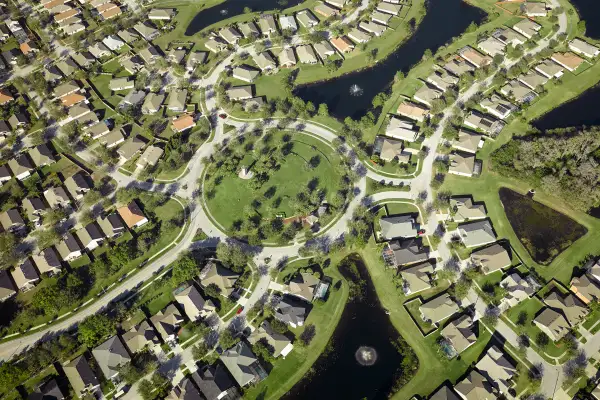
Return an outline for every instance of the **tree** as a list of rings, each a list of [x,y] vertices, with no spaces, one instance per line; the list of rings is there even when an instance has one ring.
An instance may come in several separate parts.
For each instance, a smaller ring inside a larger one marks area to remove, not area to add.
[[[275,360],[274,354],[274,350],[273,346],[268,343],[266,338],[262,338],[256,342],[252,347],[253,353],[257,356],[263,361],[272,364]]]
[[[325,117],[329,116],[329,112],[328,107],[326,103],[321,103],[319,106],[318,111],[318,115],[321,116]]]
[[[233,333],[228,329],[226,329],[221,332],[219,339],[219,343],[223,349],[229,349],[233,347],[240,341],[239,337],[234,337]]]
[[[173,267],[172,278],[171,278],[174,286],[181,284],[183,282],[190,280],[194,278],[198,275],[199,271],[197,262],[193,257],[189,255],[185,255],[176,262]]]
[[[274,331],[279,333],[282,334],[286,334],[288,331],[288,325],[283,322],[279,320],[275,319],[274,320],[270,322],[271,327]]]
[[[19,243],[16,236],[13,233],[5,232],[0,234],[0,265],[5,266],[9,266],[15,264],[18,256],[17,251],[17,247]]]
[[[205,357],[208,353],[210,349],[209,348],[205,342],[202,342],[192,347],[192,353],[194,360],[199,360]]]
[[[220,242],[217,246],[217,251],[216,251],[218,259],[224,263],[230,266],[233,271],[239,273],[243,272],[247,264],[249,259],[249,255],[242,247],[242,246],[234,242],[226,243]]]
[[[206,287],[204,289],[205,294],[210,297],[217,299],[221,296],[220,295],[221,290],[215,283],[211,283]]]
[[[316,335],[316,328],[314,324],[309,324],[307,325],[306,325],[304,330],[300,335],[299,339],[303,345],[308,346],[314,338]]]
[[[115,333],[115,324],[110,318],[103,314],[96,314],[87,318],[78,325],[78,340],[90,349],[99,344],[102,340]]]
[[[577,25],[577,30],[579,34],[580,35],[584,35],[586,31],[586,21],[584,20],[580,20]]]
[[[545,349],[550,342],[550,339],[547,334],[543,332],[539,332],[536,337],[535,340],[536,343],[542,350]]]

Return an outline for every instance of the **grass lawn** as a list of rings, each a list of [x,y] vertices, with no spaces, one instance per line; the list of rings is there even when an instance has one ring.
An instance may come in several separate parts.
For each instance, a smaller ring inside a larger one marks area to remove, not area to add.
[[[399,186],[395,185],[391,186],[392,185],[383,185],[378,181],[376,181],[370,178],[367,178],[367,182],[366,195],[371,195],[378,192],[387,191],[403,191],[410,192],[410,186],[408,185]]]
[[[419,213],[419,210],[416,205],[406,203],[386,202],[385,207],[388,215],[394,215],[412,213]]]
[[[422,334],[426,335],[436,330],[437,327],[428,322],[422,320],[419,309],[422,304],[421,299],[416,299],[404,304],[405,308],[411,316],[413,320],[418,326]]]

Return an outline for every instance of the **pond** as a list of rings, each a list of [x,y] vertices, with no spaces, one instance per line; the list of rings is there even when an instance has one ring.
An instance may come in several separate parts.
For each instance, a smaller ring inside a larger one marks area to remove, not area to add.
[[[371,68],[322,82],[301,86],[296,90],[296,94],[306,101],[312,101],[315,105],[326,103],[331,114],[342,119],[348,116],[358,120],[371,106],[372,99],[378,94],[386,90],[392,82],[397,71],[402,71],[406,74],[412,66],[420,61],[424,53],[429,48],[434,54],[438,48],[464,32],[471,22],[481,23],[486,15],[481,9],[469,5],[462,0],[428,0],[427,5],[427,13],[414,34],[402,45],[384,60]],[[359,90],[352,90],[357,95],[351,95],[351,88],[356,84]]]
[[[588,126],[600,124],[600,116],[597,105],[600,104],[600,84],[590,89],[577,98],[558,107],[532,122],[532,125],[539,130],[548,130],[558,128],[577,126]]]
[[[515,233],[534,261],[540,264],[547,265],[557,256],[587,232],[586,228],[567,216],[541,203],[535,201],[530,196],[522,195],[507,188],[501,188],[498,193],[508,220]]]
[[[246,7],[250,8],[254,12],[259,12],[277,9],[283,9],[295,6],[306,0],[225,0],[225,1],[208,9],[204,9],[197,14],[187,27],[185,34],[187,36],[191,36],[199,32],[203,29],[213,24],[232,17],[243,14]]]
[[[595,39],[600,39],[600,2],[597,0],[570,0],[571,2],[577,9],[581,19],[586,21],[586,36]]]
[[[340,271],[347,280],[352,281],[356,291],[351,289],[351,294],[357,292],[364,294],[359,298],[355,297],[347,303],[339,323],[328,344],[326,352],[319,357],[313,366],[312,375],[306,376],[292,388],[284,398],[288,400],[301,399],[385,399],[394,382],[394,375],[402,361],[402,357],[392,343],[400,337],[380,303],[369,275],[360,256],[350,255],[340,266]]]

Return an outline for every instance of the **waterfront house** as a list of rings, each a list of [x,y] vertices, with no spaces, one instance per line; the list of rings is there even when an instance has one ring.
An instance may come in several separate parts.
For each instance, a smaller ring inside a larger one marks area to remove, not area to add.
[[[257,382],[265,378],[267,374],[250,348],[244,341],[240,341],[232,348],[227,350],[221,354],[220,359],[239,386],[244,387],[252,383]]]
[[[501,27],[494,31],[492,34],[493,37],[506,45],[510,45],[514,47],[521,45],[524,45],[527,40],[525,36],[511,28]]]
[[[308,29],[318,25],[319,21],[312,13],[310,10],[302,10],[296,14],[296,17],[301,25],[305,28]]]
[[[523,35],[528,39],[532,39],[539,32],[542,27],[541,25],[527,18],[523,18],[512,27],[515,31]]]
[[[219,36],[225,40],[228,44],[233,45],[237,44],[238,42],[242,37],[242,36],[237,30],[232,27],[225,27],[219,30]]]
[[[386,26],[382,25],[369,21],[361,21],[359,24],[359,28],[378,37],[382,35],[387,30]]]
[[[451,73],[456,76],[459,77],[466,73],[472,72],[476,69],[464,59],[458,56],[455,56],[444,65],[443,64],[443,68]]]
[[[521,10],[526,16],[531,17],[547,17],[547,10],[546,3],[542,2],[525,1],[521,6]]]
[[[459,51],[459,54],[466,60],[473,65],[478,68],[488,65],[492,63],[492,58],[489,56],[481,54],[481,53],[469,46],[466,46]]]
[[[345,54],[353,51],[355,47],[353,43],[346,37],[342,36],[337,38],[332,38],[330,41],[332,46],[336,48],[341,54]],[[358,31],[359,32],[362,34],[362,32]]]
[[[487,218],[487,214],[485,206],[483,203],[475,203],[471,196],[458,196],[450,198],[449,203],[451,219],[455,222],[462,222]]]
[[[449,323],[442,329],[440,333],[451,345],[456,353],[460,354],[475,343],[478,340],[474,330],[474,322],[470,315],[465,314]]]
[[[477,150],[482,146],[483,140],[483,135],[469,131],[464,129],[460,129],[458,133],[458,139],[452,141],[452,147],[458,150],[468,153],[472,154],[476,154]]]
[[[301,63],[310,64],[318,64],[318,59],[314,50],[310,44],[295,47],[298,58]]]
[[[477,47],[481,50],[486,54],[493,57],[497,55],[504,55],[506,47],[506,44],[492,36],[485,39],[477,44]]]
[[[303,299],[307,301],[312,301],[315,295],[315,292],[320,283],[320,279],[319,279],[314,275],[310,273],[306,273],[298,273],[292,278],[288,284],[288,289],[289,294]]]
[[[263,35],[267,36],[271,36],[271,34],[279,32],[278,31],[277,26],[273,15],[269,14],[264,14],[259,17],[258,23],[261,31]]]
[[[437,324],[442,321],[458,312],[460,307],[451,299],[448,293],[444,292],[443,294],[427,301],[420,306],[419,309],[422,319],[431,323],[432,324]]]
[[[339,10],[326,4],[322,2],[318,2],[314,9],[315,12],[326,18],[326,19],[339,14]]]
[[[292,32],[296,32],[298,29],[295,19],[293,15],[285,16],[287,15],[280,15],[279,18],[279,23],[281,27],[282,30],[287,30]]]
[[[403,290],[406,295],[411,295],[431,288],[433,279],[435,273],[434,266],[431,262],[427,261],[427,262],[417,264],[401,270],[400,274],[403,280]]]
[[[289,339],[284,335],[274,330],[268,320],[264,320],[256,330],[254,330],[248,338],[248,341],[253,345],[261,341],[265,341],[273,350],[273,356],[276,358],[280,356],[284,358],[293,350],[293,345]]]
[[[445,70],[440,68],[432,72],[426,79],[427,82],[443,92],[457,85],[459,80],[459,79]]]
[[[450,163],[448,173],[452,174],[469,177],[473,176],[475,164],[475,156],[471,154],[461,153],[457,152],[453,152],[448,159]]]
[[[573,72],[581,65],[586,61],[578,56],[574,54],[569,52],[564,53],[554,53],[551,58],[555,62],[567,69],[568,71]]]
[[[348,36],[349,38],[356,43],[366,43],[371,39],[371,35],[358,29],[354,28],[353,28],[349,31]],[[334,40],[336,40],[336,39],[332,39],[332,43],[335,46]],[[346,48],[347,46],[342,45],[343,48]],[[354,46],[352,46],[352,49],[354,49]]]
[[[429,259],[429,247],[423,245],[423,242],[421,238],[410,238],[412,239],[398,240],[392,240],[385,245],[382,253],[384,258],[389,266],[395,267],[414,264],[425,261]]]
[[[417,141],[418,132],[414,128],[413,124],[396,117],[391,116],[388,124],[386,128],[385,135],[396,139],[405,140],[411,142]]]
[[[593,58],[600,55],[600,49],[596,46],[590,44],[578,38],[576,38],[569,42],[569,49],[575,52],[583,55],[589,58]]]
[[[279,302],[275,308],[275,313],[274,317],[278,320],[287,324],[294,328],[303,326],[304,322],[310,311],[310,304],[304,301],[297,300],[290,296],[284,296]]]
[[[563,75],[564,68],[560,65],[550,59],[546,59],[536,66],[535,69],[537,72],[549,79],[555,78],[558,79]]]
[[[395,16],[398,16],[402,8],[402,5],[390,3],[386,1],[383,1],[378,3],[376,7],[377,11]]]
[[[322,61],[325,62],[327,58],[336,54],[335,50],[330,42],[326,41],[322,41],[324,42],[317,43],[313,45],[315,51],[319,56]],[[353,44],[352,47],[353,49]]]
[[[392,15],[378,11],[374,11],[371,15],[371,19],[373,22],[388,26],[390,19],[391,21]]]
[[[483,114],[476,111],[472,111],[467,114],[464,120],[463,124],[469,128],[476,129],[483,132],[492,137],[494,137],[498,135],[500,131],[504,128],[505,124],[503,121],[494,118],[486,114]]]
[[[486,111],[498,118],[503,119],[507,118],[513,111],[517,110],[516,106],[496,94],[493,94],[489,97],[488,97],[481,101],[480,106]]]
[[[417,90],[413,97],[417,101],[431,107],[434,100],[441,98],[443,94],[443,92],[437,89],[431,87],[426,84]]]
[[[429,114],[429,110],[421,105],[407,101],[403,101],[398,107],[396,113],[407,118],[420,122],[423,122]]]

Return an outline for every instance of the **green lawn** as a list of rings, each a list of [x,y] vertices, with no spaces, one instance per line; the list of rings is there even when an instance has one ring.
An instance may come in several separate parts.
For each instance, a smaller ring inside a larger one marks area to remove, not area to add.
[[[406,203],[386,202],[385,205],[388,215],[394,215],[412,213],[419,213],[419,209],[415,205]]]
[[[409,302],[404,304],[404,305],[408,312],[411,316],[414,321],[418,326],[422,334],[426,335],[436,330],[437,327],[428,322],[422,320],[419,309],[422,304],[418,298]]]

